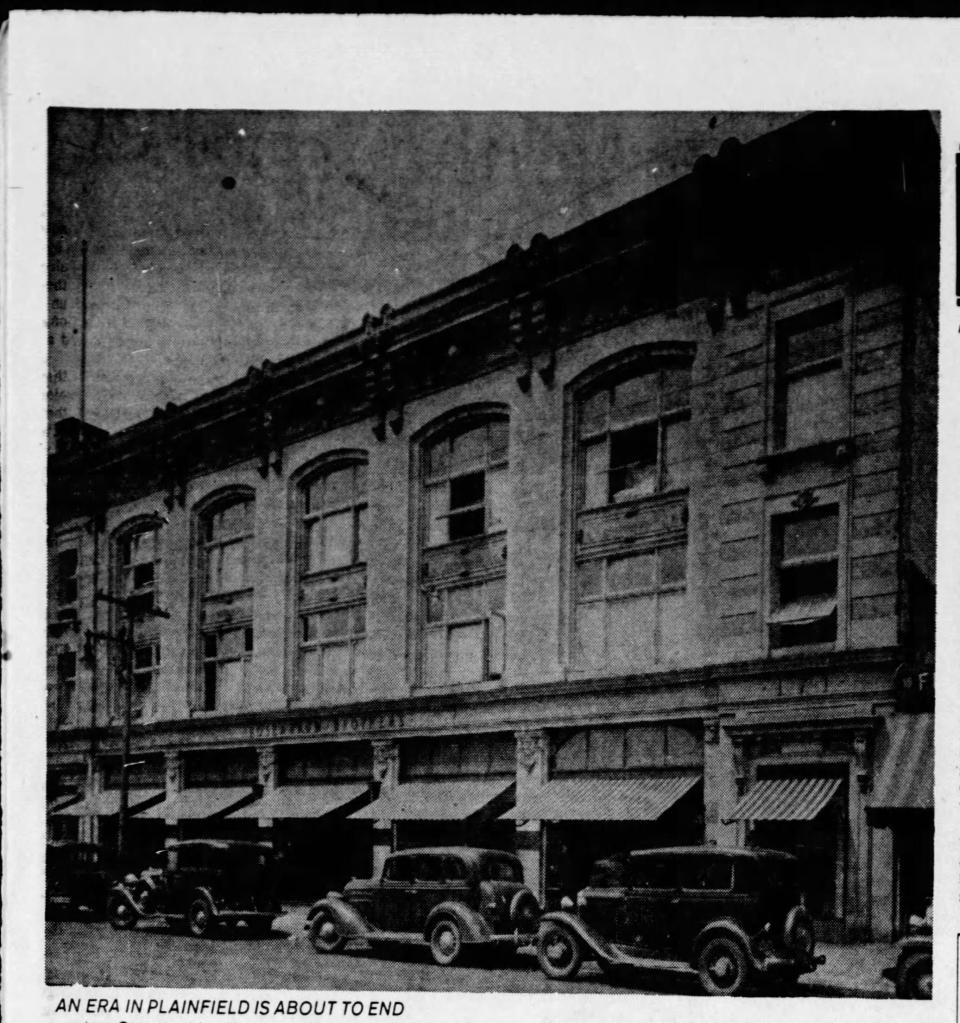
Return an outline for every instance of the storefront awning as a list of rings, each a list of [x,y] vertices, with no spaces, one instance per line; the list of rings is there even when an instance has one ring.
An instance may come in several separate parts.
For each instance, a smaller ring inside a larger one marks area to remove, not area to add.
[[[222,815],[256,798],[256,790],[249,787],[212,787],[185,789],[159,805],[147,809],[139,815],[143,818],[181,820],[199,820]]]
[[[254,818],[316,819],[368,798],[369,790],[367,784],[330,784],[326,785],[285,785],[265,794],[261,799],[243,806],[228,815],[232,818],[248,819]]]
[[[612,820],[651,821],[657,819],[701,780],[700,772],[666,776],[652,775],[633,778],[599,778],[587,776],[554,779],[538,789],[521,796],[516,807],[503,815],[505,819],[536,820],[606,821]]]
[[[868,811],[932,809],[934,792],[933,782],[934,718],[932,713],[898,715],[890,721],[890,745],[878,774],[873,793],[867,804]]]
[[[373,820],[395,820],[462,821],[480,812],[508,792],[515,782],[502,778],[484,780],[443,780],[402,783],[391,792],[383,794],[371,804],[350,815],[352,819]]]
[[[739,801],[726,821],[745,820],[809,821],[814,819],[824,809],[841,785],[841,778],[791,777],[758,781]]]
[[[51,811],[52,815],[81,817],[90,816],[110,816],[119,814],[120,806],[120,792],[116,789],[112,789],[90,795],[77,802],[71,802]],[[128,813],[132,815],[148,809],[161,801],[166,793],[161,789],[131,789],[128,794]]]

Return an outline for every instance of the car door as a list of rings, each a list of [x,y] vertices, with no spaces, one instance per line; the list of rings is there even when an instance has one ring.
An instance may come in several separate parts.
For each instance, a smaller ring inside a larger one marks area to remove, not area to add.
[[[413,858],[407,854],[392,856],[385,864],[379,888],[371,904],[370,923],[382,930],[390,932],[401,932],[408,929],[406,923],[409,913],[410,890],[413,884]]]
[[[638,855],[629,857],[626,874],[626,887],[617,919],[617,943],[632,947],[638,954],[655,958],[667,957],[671,951],[675,915],[678,898],[677,860],[669,855]]]
[[[429,912],[448,897],[450,886],[444,877],[443,858],[435,854],[422,854],[413,857],[413,876],[406,904],[405,929],[414,932],[420,932],[424,929]]]
[[[675,927],[674,936],[680,949],[689,949],[697,935],[712,920],[726,916],[740,917],[740,913],[736,904],[742,897],[733,892],[733,860],[728,856],[706,852],[693,854],[683,858],[679,867],[680,890],[678,903],[674,917]]]

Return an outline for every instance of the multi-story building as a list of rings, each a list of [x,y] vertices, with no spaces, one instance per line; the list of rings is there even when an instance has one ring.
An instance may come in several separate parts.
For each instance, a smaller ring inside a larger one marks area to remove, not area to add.
[[[130,844],[144,850],[179,834],[262,835],[285,849],[293,888],[312,896],[374,867],[391,847],[460,841],[515,849],[547,902],[577,885],[592,858],[619,848],[701,841],[781,847],[800,854],[811,907],[826,934],[889,936],[932,895],[932,683],[937,374],[938,132],[928,113],[813,114],[743,146],[731,140],[676,182],[553,239],[538,236],[491,267],[276,365],[267,360],[233,383],[109,436],[74,420],[61,424],[50,465],[49,786],[52,830],[108,840],[116,832],[125,679],[131,679]],[[109,639],[127,625],[126,611],[96,594],[126,599],[132,624],[126,672]]]

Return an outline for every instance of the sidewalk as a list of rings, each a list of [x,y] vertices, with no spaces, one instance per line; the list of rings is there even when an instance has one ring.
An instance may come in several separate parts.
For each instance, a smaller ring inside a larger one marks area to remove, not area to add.
[[[839,944],[817,944],[817,952],[826,956],[826,962],[813,973],[802,976],[799,983],[811,993],[828,997],[847,997],[892,998],[894,993],[892,984],[881,976],[881,971],[896,961],[896,947],[889,943]]]

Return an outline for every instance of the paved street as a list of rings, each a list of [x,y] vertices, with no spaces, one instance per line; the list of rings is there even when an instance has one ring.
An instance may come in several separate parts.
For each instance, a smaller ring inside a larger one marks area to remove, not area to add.
[[[543,976],[531,954],[504,955],[500,962],[479,962],[460,967],[438,967],[432,962],[426,949],[395,949],[387,953],[361,949],[324,957],[314,952],[299,930],[303,916],[293,913],[278,920],[270,939],[247,939],[241,930],[216,939],[196,939],[154,922],[142,923],[131,932],[115,932],[103,921],[68,920],[47,922],[47,983],[91,985],[313,990],[452,991],[643,993],[700,994],[695,981],[657,975],[636,975],[621,985],[608,984],[594,964],[586,964],[575,982],[554,982]],[[841,951],[837,946],[825,967],[799,985],[795,995],[890,997],[891,986],[878,977],[883,947],[858,945]]]

